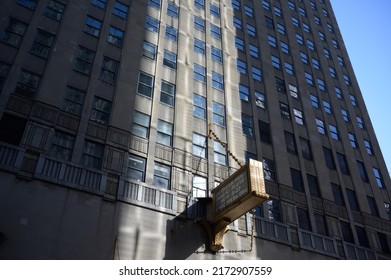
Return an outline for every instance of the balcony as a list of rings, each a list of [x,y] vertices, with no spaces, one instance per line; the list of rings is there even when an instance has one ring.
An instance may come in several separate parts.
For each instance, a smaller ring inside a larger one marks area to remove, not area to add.
[[[376,252],[367,248],[348,243],[343,242],[344,252],[345,250],[346,259],[355,260],[376,260],[377,256]]]
[[[300,230],[298,231],[299,237],[300,247],[307,250],[313,251],[334,257],[338,257],[336,244],[334,238],[332,238],[314,233],[308,231]]]

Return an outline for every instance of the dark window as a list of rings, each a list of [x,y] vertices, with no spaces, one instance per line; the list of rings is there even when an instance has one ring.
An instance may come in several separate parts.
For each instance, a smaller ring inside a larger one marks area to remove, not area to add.
[[[354,240],[352,230],[350,224],[346,222],[340,221],[340,225],[342,233],[343,240],[346,242],[353,243],[354,243]]]
[[[127,172],[127,176],[131,179],[143,182],[145,181],[146,160],[147,159],[133,155],[129,155],[128,162]]]
[[[99,169],[101,168],[104,149],[104,145],[90,141],[85,140],[85,143],[83,151],[83,163],[86,167]]]
[[[172,144],[172,140],[173,124],[162,120],[158,119],[157,132],[157,137],[156,142],[162,144],[162,145],[171,146]]]
[[[268,159],[264,158],[262,162],[263,162],[264,176],[266,181],[267,180],[272,181],[272,182],[276,182],[277,177],[276,174],[275,164],[273,160]]]
[[[116,80],[117,73],[119,62],[107,57],[104,57],[103,60],[100,75],[100,79],[109,83],[114,84]]]
[[[342,191],[341,186],[337,185],[338,184],[331,183],[332,190],[335,203],[338,205],[343,206],[345,206],[345,202],[344,200]]]
[[[108,0],[91,0],[91,3],[96,6],[102,9],[106,9],[107,1]]]
[[[357,161],[358,170],[361,178],[364,182],[369,182],[367,173],[363,162]]]
[[[260,120],[259,119],[258,124],[259,124],[260,136],[261,141],[266,143],[270,144],[272,143],[271,140],[270,126],[269,123],[264,122]]]
[[[138,89],[137,91],[138,93],[147,97],[152,98],[153,93],[153,89],[154,77],[145,73],[140,72],[139,75]]]
[[[386,202],[384,202],[384,207],[386,212],[388,216],[388,218],[391,222],[391,204]]]
[[[379,188],[383,188],[384,185],[383,181],[382,176],[379,169],[374,167],[373,166],[373,171],[377,184]]]
[[[289,108],[289,106],[285,103],[280,102],[280,110],[281,116],[285,119],[290,120],[291,118]]]
[[[65,6],[65,5],[61,3],[56,1],[50,0],[44,12],[45,15],[49,17],[58,21],[60,21],[64,12]]]
[[[300,208],[297,208],[297,212],[298,222],[299,228],[304,230],[311,231],[311,225],[309,217],[308,210]]]
[[[319,187],[317,177],[310,174],[307,174],[307,179],[309,190],[311,195],[315,197],[320,197]]]
[[[66,91],[65,96],[63,107],[62,109],[67,112],[75,115],[80,116],[82,111],[85,98],[86,94],[85,92],[72,88],[68,87]]]
[[[10,69],[10,65],[4,63],[0,61],[0,93],[4,85],[4,83],[8,75]]]
[[[102,27],[102,23],[101,21],[96,19],[89,16],[87,16],[87,19],[84,27],[84,31],[89,34],[93,36],[98,37],[100,33],[101,25]]]
[[[314,215],[316,226],[317,233],[323,235],[327,236],[328,234],[327,225],[326,221],[325,216],[317,213],[314,213]]]
[[[53,142],[49,152],[50,156],[52,156],[62,160],[70,160],[72,153],[74,142],[75,137],[66,133],[58,131],[56,131],[55,134]]]
[[[101,124],[108,124],[110,116],[111,110],[111,102],[105,100],[101,98],[95,96],[94,99],[91,112],[90,120],[97,122]]]
[[[357,226],[355,226],[356,231],[359,243],[360,246],[367,247],[369,248],[369,244],[367,235],[366,231],[363,227]]]
[[[166,81],[162,81],[161,86],[160,100],[161,102],[170,106],[174,106],[175,96],[175,85],[167,82]]]
[[[39,85],[41,77],[36,74],[22,70],[16,87],[15,92],[30,98],[32,98],[35,93],[37,92]]]
[[[177,58],[176,54],[173,53],[166,50],[164,50],[163,65],[170,67],[168,68],[176,69],[176,62]]]
[[[348,175],[350,174],[346,159],[345,155],[338,153],[337,154],[337,158],[341,172],[344,174]]]
[[[163,164],[157,163],[155,163],[153,185],[164,189],[169,189],[171,188],[171,184],[170,180],[171,176],[171,167]]]
[[[367,199],[370,210],[372,215],[378,217],[379,217],[379,213],[376,203],[375,199],[373,197],[367,196]]]
[[[292,186],[295,190],[302,191],[303,191],[303,183],[302,176],[300,170],[295,170],[297,169],[290,168],[291,178],[292,182]]]
[[[126,19],[129,7],[126,5],[120,2],[116,1],[114,7],[113,14],[116,15],[121,18]]]
[[[74,60],[74,62],[73,69],[81,72],[86,74],[90,74],[92,70],[93,63],[95,54],[95,52],[86,48],[79,46],[79,48],[76,53]]]
[[[37,5],[38,0],[17,0],[18,4],[22,5],[23,6],[32,10],[36,10],[35,9]]]
[[[277,91],[285,93],[286,91],[285,81],[284,80],[277,77],[275,77],[275,79],[276,87]]]
[[[124,35],[124,31],[123,31],[112,26],[110,26],[109,29],[107,40],[110,43],[118,47],[122,47]]]
[[[280,202],[277,200],[268,200],[267,203],[268,214],[267,217],[269,220],[282,223],[283,222],[282,218]]]
[[[4,113],[2,118],[0,122],[0,141],[15,145],[19,145],[22,139],[23,134],[26,126],[27,121],[21,118]]]
[[[297,154],[296,144],[295,139],[293,134],[286,131],[284,131],[286,146],[288,152],[295,155]]]
[[[2,40],[6,43],[13,46],[18,47],[21,45],[21,42],[27,29],[27,24],[24,23],[19,21],[12,18],[10,18],[8,25],[4,33]]]
[[[303,158],[307,159],[308,160],[312,160],[312,153],[309,141],[307,139],[301,138],[300,139],[301,150]]]
[[[390,254],[391,254],[390,246],[388,241],[387,239],[387,235],[383,233],[377,232],[378,237],[380,246],[383,253]]]
[[[242,130],[243,134],[247,136],[248,137],[253,138],[254,136],[254,131],[253,120],[252,116],[242,113]]]
[[[43,31],[42,30],[38,30],[30,51],[31,53],[35,54],[44,58],[47,58],[54,40],[54,35],[51,34]]]
[[[356,195],[354,190],[346,189],[346,192],[349,203],[349,205],[351,209],[356,211],[360,211]]]
[[[323,152],[326,164],[326,165],[330,170],[334,170],[335,169],[335,165],[334,160],[331,149],[324,147],[323,148]]]

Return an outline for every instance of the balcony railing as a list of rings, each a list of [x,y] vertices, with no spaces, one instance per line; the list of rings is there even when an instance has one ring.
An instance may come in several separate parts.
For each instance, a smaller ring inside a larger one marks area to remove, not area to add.
[[[355,245],[350,243],[345,243],[344,241],[343,245],[346,257],[346,259],[361,260],[376,260],[377,256],[376,252],[367,248]]]
[[[305,249],[318,252],[324,254],[332,256],[337,257],[337,249],[336,244],[334,239],[329,237],[302,230],[298,230],[299,236],[300,246],[304,249]]]
[[[1,143],[0,146],[0,168],[5,169],[9,171],[14,171],[16,172],[20,167],[22,159],[24,154],[24,150],[18,147]]]
[[[255,236],[264,238],[280,242],[287,244],[291,244],[291,233],[289,228],[287,225],[273,221],[258,217],[256,217],[255,222]]]

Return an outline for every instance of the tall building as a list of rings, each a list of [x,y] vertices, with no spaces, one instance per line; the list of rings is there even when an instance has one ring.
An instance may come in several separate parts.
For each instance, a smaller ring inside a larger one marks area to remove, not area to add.
[[[40,0],[5,0],[0,2],[0,258],[5,259],[391,259],[391,185],[390,178],[329,0]],[[269,200],[257,207],[254,215],[247,213],[231,223],[223,239],[224,248],[216,253],[210,252],[205,210],[213,189],[251,158],[262,162]]]

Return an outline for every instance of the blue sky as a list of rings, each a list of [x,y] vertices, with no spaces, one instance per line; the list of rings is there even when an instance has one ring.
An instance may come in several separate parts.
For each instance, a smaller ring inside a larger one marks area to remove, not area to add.
[[[391,111],[391,15],[391,0],[330,0],[346,47],[368,111],[389,172],[391,172],[391,117],[387,113]]]

